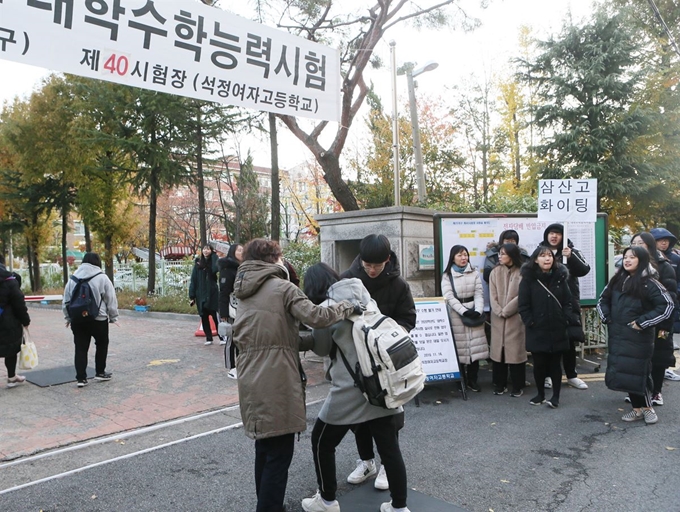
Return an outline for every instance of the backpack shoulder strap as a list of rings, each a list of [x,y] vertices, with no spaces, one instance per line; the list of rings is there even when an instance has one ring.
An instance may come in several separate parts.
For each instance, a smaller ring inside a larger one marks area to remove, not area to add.
[[[331,349],[331,354],[335,348],[337,349],[346,368],[353,380],[355,384],[353,384],[363,392],[363,385],[357,373],[352,370],[350,365],[340,347],[335,343],[333,343],[333,347]],[[333,357],[335,356],[333,353]]]

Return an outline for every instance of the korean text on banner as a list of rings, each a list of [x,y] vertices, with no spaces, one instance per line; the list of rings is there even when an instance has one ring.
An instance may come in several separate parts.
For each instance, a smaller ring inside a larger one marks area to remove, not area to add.
[[[183,96],[282,114],[335,121],[340,119],[340,64],[337,50],[190,0],[52,0],[0,1],[0,58],[92,78]]]
[[[539,220],[561,222],[573,221],[580,222],[597,222],[597,179],[564,179],[562,180],[539,180],[538,215]]]

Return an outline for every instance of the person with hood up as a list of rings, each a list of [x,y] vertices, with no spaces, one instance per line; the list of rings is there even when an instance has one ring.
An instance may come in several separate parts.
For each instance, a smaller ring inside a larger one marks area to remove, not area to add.
[[[670,263],[674,270],[676,275],[676,282],[679,284],[676,293],[680,293],[680,255],[673,250],[678,240],[670,231],[665,228],[652,228],[649,232],[655,239],[657,249],[662,252],[665,257]]]
[[[384,316],[390,317],[409,332],[416,326],[416,313],[415,304],[408,284],[401,274],[397,255],[392,250],[388,239],[383,235],[370,234],[361,240],[359,254],[348,269],[340,275],[341,279],[350,278],[359,278]],[[387,490],[389,486],[384,466],[376,467],[373,443],[369,427],[358,424],[353,430],[360,458],[355,469],[347,478],[347,483],[358,484],[378,473],[373,486],[380,490]],[[403,426],[404,418],[403,412],[397,418]]]
[[[585,335],[581,324],[580,287],[578,278],[583,277],[590,272],[590,267],[579,250],[575,248],[571,240],[564,241],[564,228],[562,224],[555,223],[548,226],[544,232],[544,238],[540,245],[549,247],[557,260],[561,263],[563,258],[566,258],[566,267],[568,271],[568,283],[571,294],[572,310],[577,321],[569,326],[569,348],[563,353],[562,360],[568,384],[574,388],[584,390],[588,388],[587,384],[579,378],[576,369],[576,348],[579,343],[585,342]],[[548,377],[545,383],[545,388],[553,385],[552,379]]]
[[[16,373],[16,369],[23,338],[23,328],[29,326],[30,320],[23,293],[21,291],[21,281],[18,275],[6,269],[4,256],[0,255],[0,357],[4,358],[4,362],[7,372],[7,388],[13,388],[26,381],[26,377]]]
[[[360,305],[345,300],[328,307],[317,306],[309,300],[299,288],[289,281],[287,272],[283,264],[281,248],[277,242],[254,238],[244,247],[244,261],[240,265],[234,285],[234,294],[239,301],[238,314],[233,325],[233,337],[239,351],[236,361],[240,410],[246,435],[255,440],[255,479],[257,498],[257,512],[282,512],[289,467],[293,457],[295,433],[303,432],[306,428],[305,389],[306,378],[299,359],[300,342],[299,329],[300,321],[313,328],[325,328],[361,311]]]
[[[237,270],[243,258],[243,246],[237,243],[231,245],[226,256],[218,260],[218,265],[220,278],[219,289],[219,314],[221,320],[233,324],[234,319],[229,315],[229,306],[231,295],[233,291]],[[224,349],[228,352],[228,365],[229,365],[228,378],[237,379],[237,373],[235,363],[237,351],[231,335],[227,335],[221,340],[220,344],[230,345]]]
[[[401,425],[397,417],[403,412],[403,408],[387,409],[369,404],[361,392],[355,385],[352,377],[341,360],[337,350],[341,351],[352,368],[358,361],[352,332],[353,324],[350,320],[344,320],[328,328],[313,330],[313,351],[320,356],[330,356],[331,363],[326,376],[331,382],[331,389],[320,411],[312,432],[312,448],[319,492],[313,497],[302,500],[302,508],[307,512],[341,512],[336,497],[337,485],[335,459],[336,448],[353,425],[361,424],[367,426],[376,444],[388,478],[392,501],[383,503],[379,509],[383,512],[406,512],[407,486],[406,469],[399,446],[398,431]],[[351,278],[340,281],[337,273],[325,263],[318,263],[307,270],[304,281],[304,291],[314,303],[329,306],[344,300],[366,304],[368,310],[378,311],[377,305],[359,279]]]
[[[675,365],[676,361],[673,352],[672,332],[673,328],[674,315],[655,326],[655,338],[651,375],[653,384],[651,402],[653,406],[664,406],[662,392],[665,370]],[[635,234],[631,240],[631,246],[637,246],[645,248],[650,255],[650,276],[658,280],[668,293],[677,309],[677,284],[673,268],[662,252],[657,249],[656,242],[653,236],[647,232]],[[626,401],[631,401],[628,396]]]
[[[478,271],[471,265],[467,248],[461,245],[455,245],[451,248],[448,262],[444,270],[441,280],[441,290],[449,308],[449,316],[459,360],[462,366],[461,370],[467,387],[473,391],[477,392],[481,391],[478,381],[479,361],[489,357],[489,347],[486,337],[484,324],[482,319],[484,304],[482,281]],[[483,323],[473,326],[465,325],[464,318],[474,319]]]
[[[608,354],[605,383],[608,388],[617,391],[627,392],[633,409],[622,417],[623,421],[630,422],[643,419],[647,425],[658,422],[658,417],[651,403],[650,384],[651,361],[654,349],[655,326],[672,316],[674,305],[672,299],[662,284],[650,276],[649,270],[650,260],[649,252],[644,247],[632,246],[624,250],[622,265],[602,292],[598,302],[597,309],[602,321],[608,328]]]
[[[218,256],[210,245],[206,245],[202,249],[201,257],[196,258],[191,276],[189,290],[190,306],[196,305],[198,313],[201,319],[203,331],[206,337],[205,345],[211,345],[213,340],[213,331],[210,320],[212,319],[216,329],[219,322],[217,316],[217,312],[219,308],[219,290],[217,282],[219,269],[218,264]]]
[[[657,248],[664,256],[674,269],[676,276],[676,280],[678,287],[676,292],[680,298],[680,254],[677,253],[675,247],[677,243],[677,238],[668,230],[664,228],[652,228],[649,233],[655,238]],[[675,311],[674,320],[674,324],[673,333],[680,333],[680,307]],[[665,378],[669,380],[680,381],[680,376],[668,368],[665,372]]]
[[[548,406],[554,409],[559,406],[561,383],[561,361],[563,352],[569,349],[569,340],[568,327],[577,322],[572,310],[572,300],[568,280],[568,272],[565,266],[560,263],[548,246],[540,245],[532,254],[529,261],[522,266],[521,271],[522,278],[519,288],[519,312],[526,329],[526,350],[532,353],[534,367],[533,372],[538,394],[530,400],[530,405],[539,405],[545,403],[545,377],[552,377],[552,396],[547,402]]]
[[[67,282],[63,294],[62,309],[66,323],[66,328],[70,326],[74,336],[75,354],[75,363],[77,387],[81,388],[88,384],[87,371],[88,353],[91,340],[94,337],[96,350],[95,355],[95,381],[107,381],[112,378],[112,374],[106,371],[109,340],[109,323],[116,323],[119,317],[117,300],[114,287],[111,281],[101,269],[101,258],[97,253],[89,252],[84,255],[82,263],[71,277],[78,279],[89,279],[88,284],[96,301],[99,301],[99,313],[93,321],[72,323],[68,309],[77,282],[71,279]]]

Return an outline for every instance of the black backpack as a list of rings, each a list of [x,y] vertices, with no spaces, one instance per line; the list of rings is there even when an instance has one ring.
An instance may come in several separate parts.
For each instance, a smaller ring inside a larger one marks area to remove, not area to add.
[[[94,321],[99,314],[99,308],[100,304],[96,301],[95,297],[89,282],[92,278],[100,274],[84,279],[79,279],[72,275],[71,278],[76,284],[72,292],[71,299],[67,308],[71,323],[75,324]]]

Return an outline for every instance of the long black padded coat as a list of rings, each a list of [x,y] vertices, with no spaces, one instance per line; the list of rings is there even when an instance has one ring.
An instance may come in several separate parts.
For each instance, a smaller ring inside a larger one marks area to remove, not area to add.
[[[522,280],[519,287],[519,312],[526,329],[526,350],[530,352],[543,353],[563,352],[569,349],[569,343],[568,326],[578,322],[573,316],[571,294],[568,283],[568,272],[565,266],[559,265],[549,273],[544,273],[536,268],[533,264],[527,263],[522,269]],[[550,290],[551,294],[540,284],[539,280]]]
[[[5,265],[0,265],[0,308],[4,309],[0,317],[0,357],[10,356],[19,352],[21,348],[23,333],[22,326],[29,326],[30,320],[23,293],[21,292],[19,282],[14,274],[6,270]]]
[[[651,361],[654,348],[655,332],[654,327],[670,317],[674,308],[673,300],[665,289],[656,279],[648,278],[644,285],[644,297],[641,299],[632,295],[626,287],[627,280],[623,280],[612,289],[609,284],[603,291],[598,302],[597,309],[602,321],[608,326],[608,356],[605,383],[609,389],[642,395],[647,391],[651,368]],[[642,330],[636,330],[627,325],[635,321]]]

